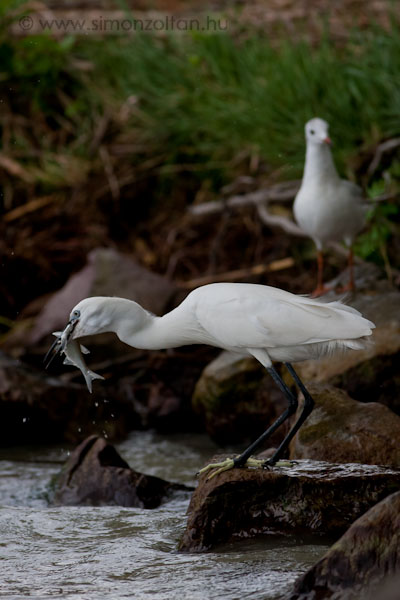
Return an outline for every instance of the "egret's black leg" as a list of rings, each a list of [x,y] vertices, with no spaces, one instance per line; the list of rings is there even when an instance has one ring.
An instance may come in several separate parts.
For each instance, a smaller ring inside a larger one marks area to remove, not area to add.
[[[303,394],[304,398],[304,406],[299,418],[277,449],[271,458],[264,462],[266,466],[270,465],[272,466],[281,458],[282,454],[287,448],[290,442],[301,426],[313,410],[314,405],[314,401],[308,391],[290,363],[284,363],[293,379]]]
[[[272,366],[267,369],[275,382],[285,395],[288,401],[288,407],[268,429],[257,439],[238,457],[233,460],[235,467],[243,466],[247,460],[262,443],[269,437],[292,415],[296,412],[298,404],[297,398],[289,389],[275,369]]]

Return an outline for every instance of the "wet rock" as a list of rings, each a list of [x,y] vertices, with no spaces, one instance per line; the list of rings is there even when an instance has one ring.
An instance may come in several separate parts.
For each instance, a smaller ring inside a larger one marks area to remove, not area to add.
[[[108,388],[96,390],[91,395],[87,390],[86,385],[68,384],[25,365],[19,361],[8,357],[0,352],[0,445],[4,446],[20,444],[68,441],[75,443],[93,432],[101,432],[111,439],[122,438],[132,427],[133,421],[132,410],[130,404],[117,399]]]
[[[400,482],[400,470],[368,465],[346,464],[340,465],[321,462],[300,461],[295,465],[270,469],[233,469],[208,480],[206,475],[202,476],[190,502],[187,525],[180,546],[181,551],[198,552],[205,551],[236,538],[247,538],[265,534],[313,533],[340,536],[351,523],[380,500],[399,488]]]
[[[170,494],[174,491],[181,490],[190,491],[190,488],[176,484],[172,484],[159,478],[136,472],[123,460],[115,449],[102,438],[95,436],[91,436],[82,442],[71,455],[58,479],[53,501],[54,505],[88,505],[93,506],[114,505],[144,508],[156,508]]]
[[[364,403],[351,399],[348,394],[344,391],[328,385],[309,384],[308,388],[315,402],[315,408],[298,432],[291,444],[290,451],[290,459],[309,459],[322,460],[330,462],[355,462],[365,464],[387,465],[400,468],[400,447],[398,443],[400,436],[400,418],[384,405],[375,402]]]
[[[292,593],[285,596],[285,600],[321,600],[335,598],[342,600],[377,599],[396,600],[399,596],[400,547],[400,492],[396,492],[383,500],[362,515],[313,567],[296,582]]]
[[[79,272],[70,277],[66,284],[47,301],[36,320],[29,339],[30,344],[34,344],[50,333],[64,328],[71,309],[82,299],[91,296],[119,296],[136,301],[155,314],[162,314],[167,308],[176,292],[176,287],[167,279],[144,268],[128,256],[122,254],[111,248],[98,248],[89,253],[87,265]]]
[[[263,366],[254,359],[245,357],[229,352],[222,352],[219,356],[206,366],[195,387],[192,399],[193,410],[200,415],[205,425],[206,430],[213,440],[220,444],[240,442],[249,439],[254,439],[265,430],[272,421],[286,409],[286,402],[282,394],[276,387]],[[278,443],[283,438],[280,431],[271,440],[272,445]]]

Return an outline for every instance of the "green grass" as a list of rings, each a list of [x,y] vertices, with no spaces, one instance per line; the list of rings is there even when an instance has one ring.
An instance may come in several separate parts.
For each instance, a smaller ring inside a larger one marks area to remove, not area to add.
[[[331,134],[336,144],[334,151],[337,160],[343,169],[349,157],[358,153],[360,145],[368,145],[380,139],[400,134],[400,31],[393,25],[392,32],[372,31],[367,35],[355,32],[347,47],[339,50],[327,38],[315,49],[305,42],[291,43],[285,40],[274,50],[267,40],[256,34],[239,42],[226,35],[212,35],[159,39],[143,36],[90,43],[79,42],[83,55],[95,63],[94,81],[112,92],[117,101],[132,95],[137,96],[140,110],[133,120],[152,144],[161,144],[169,163],[196,162],[205,166],[225,163],[219,168],[225,172],[232,158],[245,150],[258,153],[265,162],[275,167],[283,166],[287,177],[299,176],[304,158],[303,126],[306,121],[316,114],[331,122]]]
[[[87,178],[92,177],[98,167],[97,154],[88,150],[99,120],[105,112],[111,116],[112,126],[106,142],[115,137],[141,146],[144,150],[127,157],[134,169],[150,157],[160,157],[148,171],[153,170],[161,189],[164,180],[168,180],[171,186],[179,185],[179,174],[186,168],[185,176],[191,183],[190,202],[197,188],[205,179],[216,194],[221,185],[248,168],[250,156],[258,155],[266,173],[279,169],[281,180],[300,177],[304,158],[304,122],[316,115],[326,119],[331,125],[335,159],[343,175],[352,176],[352,160],[360,151],[386,138],[400,135],[400,26],[394,22],[388,32],[373,26],[366,32],[354,31],[345,45],[338,48],[327,32],[318,45],[312,46],[306,41],[282,40],[273,44],[258,32],[250,31],[235,37],[228,34],[199,34],[156,37],[146,34],[131,36],[106,36],[99,40],[85,37],[65,38],[59,41],[45,36],[29,36],[25,39],[11,38],[4,29],[0,37],[0,93],[10,97],[12,111],[45,118],[49,135],[31,133],[25,139],[19,130],[15,135],[18,148],[34,143],[51,154],[38,161],[27,157],[22,164],[34,167],[40,186],[68,185],[68,181],[54,165],[51,148],[60,137],[60,128],[68,125],[62,144],[62,152],[70,157],[93,160],[92,168],[87,169]],[[128,120],[121,124],[116,116],[122,105],[132,96],[136,99]],[[88,70],[77,68],[84,60],[92,66]],[[53,172],[46,178],[45,171],[51,167]],[[9,94],[10,85],[15,93]]]

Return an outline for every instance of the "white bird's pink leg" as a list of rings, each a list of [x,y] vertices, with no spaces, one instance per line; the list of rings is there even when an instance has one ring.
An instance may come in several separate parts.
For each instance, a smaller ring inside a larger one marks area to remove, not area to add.
[[[331,288],[328,287],[323,284],[323,266],[324,262],[323,253],[320,249],[317,252],[317,264],[318,268],[317,275],[317,286],[310,296],[314,298],[320,296],[330,291]]]

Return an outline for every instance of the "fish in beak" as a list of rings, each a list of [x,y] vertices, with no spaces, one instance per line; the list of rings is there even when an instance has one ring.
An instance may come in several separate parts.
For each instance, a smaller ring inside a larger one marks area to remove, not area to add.
[[[64,364],[77,367],[82,373],[85,379],[89,392],[92,393],[92,381],[96,379],[105,379],[100,375],[95,373],[88,368],[81,353],[86,354],[90,352],[76,340],[72,338],[72,334],[79,320],[79,315],[75,315],[70,320],[65,328],[62,332],[54,332],[56,339],[45,356],[44,360],[46,370],[57,355],[65,354]]]
[[[79,320],[80,313],[76,310],[76,314],[73,315],[62,332],[54,332],[53,335],[56,335],[56,339],[46,354],[44,358],[45,368],[47,369],[56,356],[60,354],[64,351],[71,336]]]

